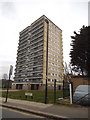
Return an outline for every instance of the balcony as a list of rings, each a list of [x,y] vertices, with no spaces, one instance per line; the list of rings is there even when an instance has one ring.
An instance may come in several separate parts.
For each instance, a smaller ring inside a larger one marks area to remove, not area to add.
[[[33,53],[32,56],[34,56],[42,54],[43,55],[43,51],[41,51],[39,52]],[[42,57],[43,56],[40,57],[41,59]]]
[[[32,60],[28,63],[30,64],[36,62],[38,62],[40,59],[41,63],[43,61],[43,57],[42,59],[37,58],[37,59]]]
[[[41,74],[42,72],[42,70],[37,70],[39,71],[30,71],[31,75],[33,73],[36,73]]]
[[[30,54],[35,53],[37,54],[41,52],[43,53],[43,48],[40,49],[34,50],[33,49],[30,53]]]
[[[25,29],[27,30],[20,32],[20,36],[22,37],[28,35],[29,29]]]
[[[40,67],[42,68],[43,66],[43,64],[39,64],[37,65],[33,65],[33,68]]]
[[[37,28],[37,27],[42,25],[44,23],[44,19],[43,19],[39,21],[34,24],[35,25],[32,24],[31,30],[33,30]]]
[[[22,41],[27,39],[28,38],[28,34],[22,37],[20,35],[19,40],[21,43]]]
[[[35,51],[40,49],[41,47],[43,50],[43,42],[40,42],[40,43],[32,45],[30,49],[32,51]],[[34,50],[32,50],[32,49],[33,49]]]
[[[31,46],[30,50],[34,49],[35,50],[41,49],[39,48],[42,47],[43,49],[43,42],[39,43],[41,44],[36,44],[32,46]]]
[[[26,55],[26,50],[22,51],[21,51],[16,54],[18,55],[17,58],[18,58],[22,56]]]
[[[38,32],[33,32],[33,34],[31,35],[32,39],[34,35],[35,36],[41,33],[42,32],[44,32],[44,29],[43,28],[39,28],[41,29],[36,31]]]
[[[42,83],[41,78],[42,80],[42,77],[35,77],[31,76],[33,77],[28,77],[28,78],[30,81],[30,83]],[[41,79],[39,81],[34,80],[36,79]]]
[[[44,30],[44,25],[42,25],[42,26],[32,31],[31,30],[32,35],[36,33],[41,30]]]
[[[31,41],[32,39],[37,37],[38,39],[38,36],[42,34],[43,33],[43,29],[41,32],[37,33],[32,36],[31,37]]]
[[[33,71],[33,68],[38,67],[42,66],[40,67],[44,66],[43,65],[42,61],[41,61],[37,63],[32,65],[30,63],[30,68],[31,66]]]
[[[22,48],[21,45],[18,51],[23,51],[27,49],[27,44],[25,47],[25,44]]]
[[[43,55],[43,53],[41,53],[37,55],[32,55],[31,58],[35,58]]]
[[[38,39],[36,39],[36,41],[30,43],[30,45],[31,45],[35,44],[39,42],[43,42],[44,40],[41,36],[41,40],[40,38]]]
[[[42,34],[36,36],[36,37],[31,38],[31,42],[36,40],[37,39],[38,39],[44,36],[44,33],[40,33]]]
[[[22,51],[24,50],[19,50],[17,54],[19,56],[23,55],[21,54],[26,54],[26,50]]]
[[[27,48],[27,43],[21,45],[19,45],[18,50],[19,51],[20,51],[25,48]]]
[[[17,64],[25,64],[25,59],[21,60],[17,60]]]
[[[38,42],[39,40],[44,39],[44,36],[42,35],[39,37],[37,37],[34,39],[31,38],[31,42],[29,43],[34,44],[34,42]]]

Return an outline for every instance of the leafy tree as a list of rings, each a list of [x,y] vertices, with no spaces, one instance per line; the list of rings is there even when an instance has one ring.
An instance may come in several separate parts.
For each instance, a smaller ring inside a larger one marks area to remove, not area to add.
[[[75,30],[74,32],[74,36],[71,36],[72,42],[70,45],[72,46],[71,50],[70,51],[71,62],[69,63],[73,66],[73,70],[79,73],[82,73],[83,76],[86,75],[89,77],[90,77],[90,61],[89,63],[90,57],[90,26],[87,27],[83,26],[80,30],[78,34]]]

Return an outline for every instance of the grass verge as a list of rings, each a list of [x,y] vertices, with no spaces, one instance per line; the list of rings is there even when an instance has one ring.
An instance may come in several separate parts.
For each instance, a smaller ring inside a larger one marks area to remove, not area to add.
[[[25,90],[22,90],[18,91],[9,91],[8,93],[8,97],[12,99],[26,100],[31,101],[44,103],[45,101],[45,91],[35,90],[29,90],[31,91]],[[54,91],[50,90],[52,91],[49,90],[47,93],[47,103],[54,103]],[[56,92],[56,100],[61,97],[62,97],[63,92],[58,90]],[[29,95],[26,99],[25,94],[25,92],[28,92],[29,94],[29,92],[33,94],[33,98],[32,99]],[[6,91],[3,91],[2,93],[2,97],[6,97]]]

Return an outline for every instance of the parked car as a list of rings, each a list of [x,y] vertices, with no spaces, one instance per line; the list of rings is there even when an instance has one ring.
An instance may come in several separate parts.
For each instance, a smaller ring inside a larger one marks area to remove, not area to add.
[[[79,85],[76,89],[73,96],[73,103],[85,105],[90,105],[90,85]]]

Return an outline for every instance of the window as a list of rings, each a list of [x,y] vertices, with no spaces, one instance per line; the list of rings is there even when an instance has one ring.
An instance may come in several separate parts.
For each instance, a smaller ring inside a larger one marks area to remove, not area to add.
[[[54,76],[54,73],[51,74]]]
[[[50,73],[47,74],[50,75]]]
[[[51,64],[54,65],[54,63]]]
[[[52,82],[54,82],[54,79],[52,79]]]
[[[50,79],[47,80],[50,82]]]
[[[54,75],[57,76],[57,74]]]

